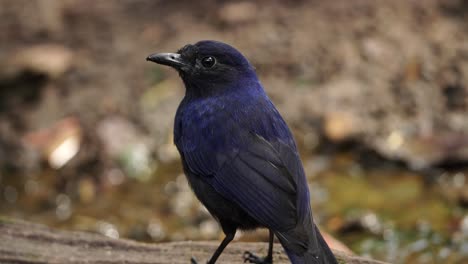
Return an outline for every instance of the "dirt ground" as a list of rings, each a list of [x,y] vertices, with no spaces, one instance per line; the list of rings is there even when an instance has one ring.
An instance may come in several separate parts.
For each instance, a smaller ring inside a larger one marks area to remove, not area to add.
[[[204,39],[216,39],[230,43],[239,48],[255,65],[266,89],[288,121],[296,130],[308,135],[306,144],[314,146],[322,135],[334,142],[354,140],[391,159],[403,160],[415,168],[424,168],[440,162],[466,160],[467,149],[466,86],[468,75],[467,7],[465,1],[332,1],[248,2],[202,1],[195,6],[191,1],[136,1],[68,1],[2,1],[0,33],[3,78],[1,84],[1,149],[15,150],[8,147],[25,133],[51,126],[65,116],[76,116],[85,127],[95,128],[109,116],[123,118],[141,134],[150,138],[152,151],[168,140],[174,111],[183,93],[183,88],[175,73],[144,62],[145,55],[157,51],[173,51],[185,44]],[[54,70],[50,65],[27,65],[37,53],[65,61]],[[32,47],[38,48],[21,60],[17,59]],[[84,131],[92,138],[96,131]],[[64,49],[62,54],[55,49]]]

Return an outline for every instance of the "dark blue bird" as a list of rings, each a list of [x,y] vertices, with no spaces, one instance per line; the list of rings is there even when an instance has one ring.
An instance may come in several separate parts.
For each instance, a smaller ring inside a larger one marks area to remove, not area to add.
[[[182,159],[183,167],[189,183],[195,194],[220,224],[226,236],[208,263],[215,263],[221,253],[233,238],[237,229],[249,230],[262,227],[270,230],[269,252],[265,258],[260,258],[249,252],[244,253],[244,260],[253,263],[272,263],[273,238],[275,234],[293,263],[337,263],[333,255],[313,221],[310,206],[308,186],[296,145],[288,126],[266,94],[251,64],[239,51],[229,45],[215,41],[201,41],[193,45],[186,45],[176,53],[162,53],[150,55],[147,60],[175,68],[179,73],[186,87],[186,93],[176,113],[174,128],[174,140]]]

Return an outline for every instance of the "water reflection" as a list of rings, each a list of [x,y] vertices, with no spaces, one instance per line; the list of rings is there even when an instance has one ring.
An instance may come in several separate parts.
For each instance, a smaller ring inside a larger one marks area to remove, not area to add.
[[[68,219],[71,215],[72,214],[71,201],[69,197],[65,194],[58,194],[56,198],[56,209],[55,211],[57,219],[62,221]]]

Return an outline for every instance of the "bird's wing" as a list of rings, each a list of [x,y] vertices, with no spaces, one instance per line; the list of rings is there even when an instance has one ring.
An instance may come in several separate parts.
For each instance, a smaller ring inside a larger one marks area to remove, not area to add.
[[[233,201],[261,224],[278,231],[287,230],[295,226],[298,220],[297,205],[297,189],[298,177],[303,177],[302,167],[297,152],[287,145],[279,140],[275,141],[268,141],[256,134],[244,135],[244,141],[243,148],[215,154],[216,158],[212,160],[214,153],[203,153],[199,152],[185,153],[187,164],[190,170],[201,173],[206,176],[206,181],[214,187],[216,191],[229,200]],[[205,164],[214,160],[217,164],[216,169],[207,174],[207,168],[214,168]],[[205,159],[211,155],[210,161]]]

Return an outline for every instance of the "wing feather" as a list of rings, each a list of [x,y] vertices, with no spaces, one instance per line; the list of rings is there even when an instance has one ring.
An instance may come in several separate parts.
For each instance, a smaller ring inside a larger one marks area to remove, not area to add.
[[[286,230],[295,226],[297,222],[297,196],[296,177],[290,173],[297,169],[287,167],[285,160],[298,158],[294,151],[281,142],[274,142],[278,146],[283,146],[282,154],[269,142],[257,135],[251,135],[248,139],[247,147],[243,149],[235,149],[228,153],[218,154],[215,160],[223,162],[216,166],[217,170],[213,172],[207,171],[206,160],[198,153],[189,153],[185,155],[188,166],[194,172],[209,175],[206,179],[220,194],[236,203],[251,216],[262,224],[277,230]]]

